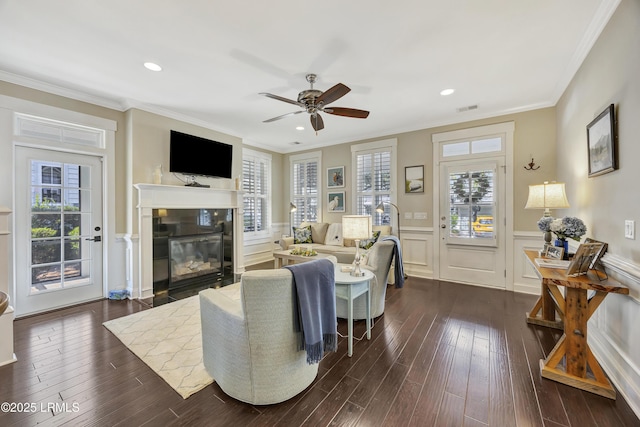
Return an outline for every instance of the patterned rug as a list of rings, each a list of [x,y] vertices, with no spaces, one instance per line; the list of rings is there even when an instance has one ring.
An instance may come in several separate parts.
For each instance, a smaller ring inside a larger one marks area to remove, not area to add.
[[[199,296],[191,297],[103,323],[117,338],[161,377],[185,399],[210,384],[214,381],[205,369],[202,360],[201,330]]]

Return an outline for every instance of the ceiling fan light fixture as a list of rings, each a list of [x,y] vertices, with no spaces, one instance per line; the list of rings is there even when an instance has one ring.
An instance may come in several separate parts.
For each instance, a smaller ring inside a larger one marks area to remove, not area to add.
[[[146,62],[142,65],[149,70],[154,71],[156,71],[157,72],[162,70],[162,67],[159,65],[155,63],[151,62]]]
[[[304,112],[309,113],[311,124],[316,133],[324,128],[324,122],[319,112],[340,116],[354,118],[368,118],[369,111],[350,108],[338,107],[332,107],[326,108],[327,105],[341,98],[352,90],[340,82],[325,91],[314,89],[313,85],[318,77],[314,74],[309,74],[305,77],[310,84],[310,88],[302,91],[298,95],[297,101],[269,93],[263,92],[259,93],[260,95],[298,106],[303,109],[262,121],[266,123],[272,122],[296,114]],[[304,130],[304,128],[295,128],[299,130]]]
[[[453,94],[455,91],[455,89],[449,88],[450,89],[445,89],[440,92],[440,95],[445,96],[447,96]]]

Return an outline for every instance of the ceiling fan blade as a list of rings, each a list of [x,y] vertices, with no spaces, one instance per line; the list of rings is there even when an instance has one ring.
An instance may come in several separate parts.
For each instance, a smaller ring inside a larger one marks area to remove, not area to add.
[[[304,112],[304,110],[302,110],[298,111],[292,112],[282,115],[266,120],[263,121],[263,123],[267,123],[282,119],[283,118],[294,115],[299,114]]]
[[[362,110],[350,108],[335,107],[332,107],[322,110],[326,113],[341,116],[356,118],[367,118],[369,114],[369,111]]]
[[[316,104],[322,103],[325,105],[329,104],[333,102],[347,94],[351,89],[340,82],[321,94],[316,100]]]
[[[302,107],[305,108],[305,105],[302,103],[276,95],[268,93],[258,93],[261,95],[274,99]]]
[[[310,115],[310,119],[312,126],[316,132],[323,129],[324,125],[322,117],[317,113]]]

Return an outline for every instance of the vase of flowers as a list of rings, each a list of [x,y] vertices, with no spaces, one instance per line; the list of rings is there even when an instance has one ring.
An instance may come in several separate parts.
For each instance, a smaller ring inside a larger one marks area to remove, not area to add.
[[[543,216],[537,223],[538,228],[542,231],[544,232],[544,234],[545,246],[550,244],[552,236],[551,235],[551,223],[554,219],[553,217],[549,216]]]
[[[587,229],[584,223],[581,219],[574,217],[562,217],[564,218],[554,219],[549,223],[549,230],[556,235],[557,239],[555,242],[555,246],[564,247],[564,259],[568,259],[568,239],[570,238],[577,241],[586,233]]]

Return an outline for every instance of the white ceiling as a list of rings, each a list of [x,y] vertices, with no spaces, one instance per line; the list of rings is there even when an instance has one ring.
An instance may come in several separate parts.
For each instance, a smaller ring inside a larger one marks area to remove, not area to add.
[[[164,0],[0,0],[0,79],[123,110],[136,107],[194,123],[242,138],[245,143],[283,152],[289,152],[555,105],[620,0],[464,0],[446,1],[424,0],[323,0],[230,1],[210,0],[170,1]],[[315,135],[306,112],[267,124],[262,121],[295,110],[299,107],[258,95],[265,91],[292,99],[309,86],[304,76],[310,72],[318,74],[316,88],[324,91],[340,81],[353,90],[332,105],[370,110],[367,120],[324,115],[325,129]],[[162,65],[162,72],[147,71],[142,64],[148,60]],[[454,87],[455,93],[444,98],[439,91]],[[461,113],[456,109],[476,104],[479,108]],[[294,129],[302,124],[304,131]]]

